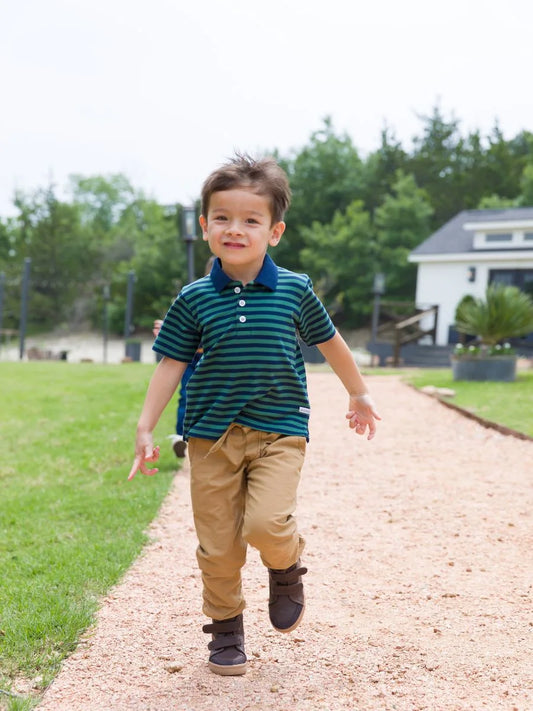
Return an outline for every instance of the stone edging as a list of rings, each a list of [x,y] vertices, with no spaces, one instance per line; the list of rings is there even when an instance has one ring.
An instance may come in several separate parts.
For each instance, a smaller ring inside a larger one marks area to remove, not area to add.
[[[481,417],[459,406],[449,402],[443,398],[429,393],[425,393],[413,385],[408,383],[409,386],[421,394],[436,400],[446,407],[455,411],[464,416],[477,422],[482,426],[489,429],[493,429],[506,436],[512,436],[519,439],[533,441],[533,437],[526,434],[507,427]]]

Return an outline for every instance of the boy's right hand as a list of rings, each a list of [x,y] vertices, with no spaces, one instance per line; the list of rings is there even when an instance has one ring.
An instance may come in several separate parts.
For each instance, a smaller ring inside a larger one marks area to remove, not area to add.
[[[136,455],[132,467],[128,476],[128,481],[132,480],[138,471],[147,476],[154,476],[159,470],[156,468],[148,469],[145,462],[157,462],[160,454],[160,447],[158,446],[153,447],[152,443],[148,443],[141,447],[139,452],[139,447],[136,447]]]

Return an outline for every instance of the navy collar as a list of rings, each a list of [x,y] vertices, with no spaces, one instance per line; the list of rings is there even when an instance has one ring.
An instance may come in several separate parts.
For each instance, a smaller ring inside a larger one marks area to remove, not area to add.
[[[255,284],[261,284],[271,291],[275,291],[277,286],[278,278],[278,273],[277,266],[267,253],[264,260],[261,270],[253,282]],[[220,293],[229,283],[234,281],[223,271],[219,257],[214,262],[210,274],[211,279],[216,290]]]

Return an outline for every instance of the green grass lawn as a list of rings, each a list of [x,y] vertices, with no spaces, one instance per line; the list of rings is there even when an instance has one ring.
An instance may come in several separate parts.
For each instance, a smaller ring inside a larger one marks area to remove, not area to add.
[[[411,373],[404,372],[403,379],[418,388],[429,385],[451,389],[455,391],[455,396],[446,400],[485,419],[499,424],[533,437],[533,371],[519,371],[515,382],[508,383],[502,382],[478,382],[452,381],[451,368],[444,369],[418,370]]]
[[[9,691],[16,676],[37,680],[42,688],[53,678],[61,660],[73,650],[81,632],[91,624],[101,595],[120,579],[147,541],[146,531],[168,490],[177,464],[169,445],[163,447],[158,476],[150,478],[139,475],[130,483],[126,479],[132,462],[136,423],[153,366],[134,364],[107,366],[88,364],[70,365],[60,362],[0,363],[1,394],[0,431],[4,449],[0,471],[0,690]],[[164,436],[174,431],[175,400],[166,410],[156,431],[157,441],[165,445]],[[9,709],[29,708],[32,700],[20,701],[0,692],[0,706],[7,703]]]

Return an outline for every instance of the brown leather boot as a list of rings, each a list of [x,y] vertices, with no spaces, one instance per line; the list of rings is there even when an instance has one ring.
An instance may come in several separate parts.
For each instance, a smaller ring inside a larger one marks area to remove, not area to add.
[[[299,559],[296,564],[284,570],[269,569],[270,592],[269,605],[269,615],[272,626],[278,631],[286,633],[295,629],[300,623],[303,617],[305,606],[304,592],[301,577],[307,572],[307,568],[301,567]]]
[[[233,618],[221,621],[214,620],[209,624],[203,626],[203,632],[212,634],[212,641],[207,645],[210,652],[208,665],[211,671],[220,675],[241,675],[246,673],[247,659],[244,649],[244,638],[243,615],[241,614]]]

